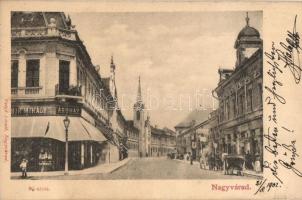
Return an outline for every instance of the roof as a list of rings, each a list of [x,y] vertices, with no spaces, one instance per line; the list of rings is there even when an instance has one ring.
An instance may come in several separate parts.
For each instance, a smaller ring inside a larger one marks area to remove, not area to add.
[[[164,127],[163,130],[168,134],[172,136],[175,136],[176,134],[174,131],[166,127]]]
[[[210,112],[212,112],[212,110],[210,109],[200,110],[196,109],[191,112],[190,112],[186,118],[175,126],[175,128],[187,128],[193,126],[192,121],[195,121],[195,124],[198,124],[208,119]]]
[[[244,37],[253,37],[260,38],[260,34],[258,30],[254,28],[247,25],[247,26],[244,27],[239,33],[237,39],[240,39]]]
[[[166,128],[166,127],[162,129],[152,126],[151,127],[151,134],[159,135],[168,136],[176,136],[176,134],[173,130]]]
[[[60,12],[12,12],[11,20],[11,24],[12,28],[30,28],[47,27],[51,22],[55,22],[55,23],[58,28],[65,29],[70,29],[70,28],[71,23],[70,18],[67,18],[64,13]]]
[[[160,135],[164,135],[165,133],[165,131],[161,129],[151,126],[151,133],[153,134]]]

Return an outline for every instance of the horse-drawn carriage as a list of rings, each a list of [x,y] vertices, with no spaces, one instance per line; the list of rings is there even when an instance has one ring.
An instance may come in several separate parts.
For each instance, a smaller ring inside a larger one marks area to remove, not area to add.
[[[224,174],[227,175],[239,175],[243,176],[243,171],[245,168],[245,160],[243,156],[237,155],[225,155],[223,160],[224,160],[223,164]]]

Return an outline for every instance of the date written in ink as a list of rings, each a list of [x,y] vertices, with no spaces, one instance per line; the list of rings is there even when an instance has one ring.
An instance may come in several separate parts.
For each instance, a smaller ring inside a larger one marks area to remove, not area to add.
[[[258,180],[256,181],[256,185],[258,188],[256,192],[255,191],[255,196],[257,193],[268,192],[273,188],[280,188],[281,186],[282,185],[277,182],[267,182],[267,179],[263,179],[265,180]]]
[[[29,186],[28,189],[29,191],[36,192],[34,191],[41,192],[50,191],[50,189],[46,186]]]

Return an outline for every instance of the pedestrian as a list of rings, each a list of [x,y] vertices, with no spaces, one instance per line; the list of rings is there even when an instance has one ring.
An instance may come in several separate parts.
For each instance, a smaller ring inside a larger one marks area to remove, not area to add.
[[[23,158],[21,163],[20,166],[20,167],[22,171],[22,178],[26,178],[27,176],[27,167],[28,161],[24,158]]]
[[[256,158],[254,169],[257,173],[260,173],[261,171],[261,167],[260,158],[258,155]]]

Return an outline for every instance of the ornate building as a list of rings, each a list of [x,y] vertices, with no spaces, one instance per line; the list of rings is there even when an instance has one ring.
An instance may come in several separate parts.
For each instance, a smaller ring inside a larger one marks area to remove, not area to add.
[[[68,132],[68,157],[69,169],[80,169],[104,162],[115,162],[127,156],[126,132],[127,124],[118,108],[117,101],[117,94],[115,84],[115,64],[111,58],[111,73],[109,78],[102,78],[99,72],[100,67],[92,64],[91,59],[70,18],[59,12],[12,12],[11,17],[11,106],[12,141],[11,156],[11,171],[19,170],[19,165],[22,158],[26,158],[29,162],[29,171],[58,170],[63,170],[65,159],[65,129],[63,120],[67,114],[70,121]]]
[[[250,26],[248,15],[246,16],[246,26],[240,31],[236,40],[235,45],[237,59],[235,69],[219,69],[218,71],[220,78],[218,85],[215,89],[219,103],[219,107],[215,113],[212,113],[212,120],[217,121],[217,125],[213,124],[210,130],[210,142],[212,143],[212,147],[216,154],[221,156],[223,153],[250,156],[254,162],[256,158],[262,160],[263,151],[262,146],[263,124],[263,113],[262,90],[263,75],[262,40],[258,31],[254,28]],[[249,163],[247,167],[252,168],[251,163]]]

